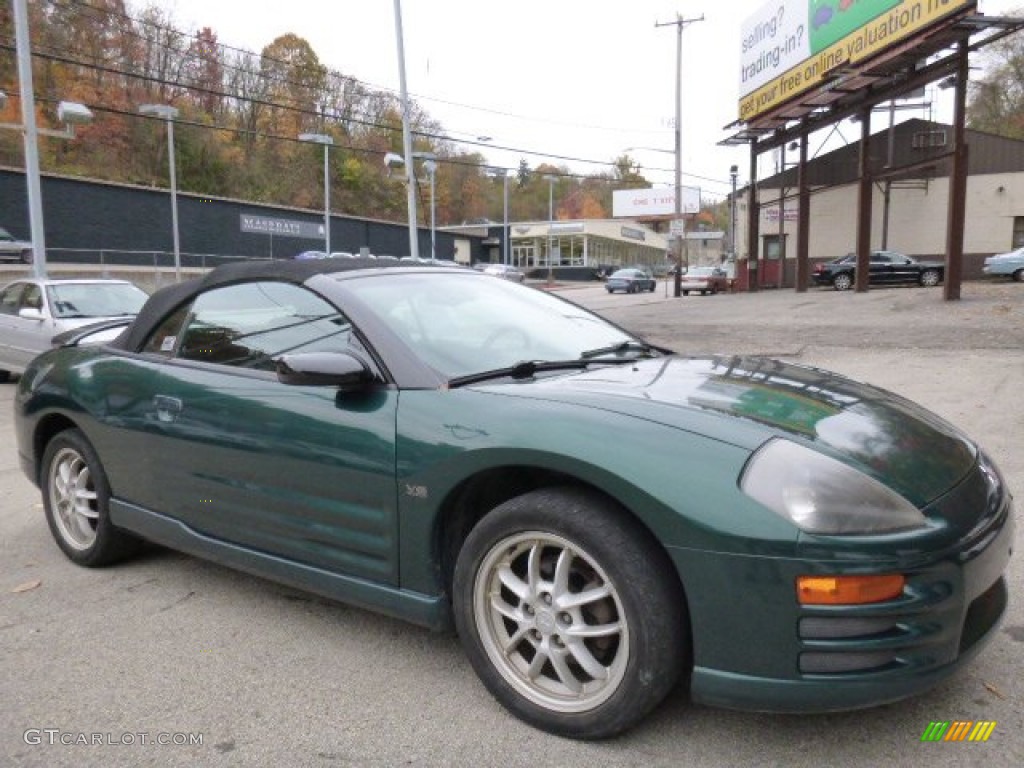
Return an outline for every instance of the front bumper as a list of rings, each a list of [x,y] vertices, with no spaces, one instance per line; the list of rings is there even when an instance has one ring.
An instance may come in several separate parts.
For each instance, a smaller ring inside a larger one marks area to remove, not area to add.
[[[694,643],[691,694],[694,701],[734,709],[790,713],[840,711],[880,705],[923,692],[956,673],[993,637],[1007,605],[1007,588],[1003,575],[1012,551],[1015,527],[1008,494],[997,516],[963,546],[928,563],[896,570],[905,574],[908,582],[900,598],[866,605],[808,606],[796,605],[794,583],[799,574],[836,570],[835,563],[742,556],[711,555],[703,564],[693,551],[672,551],[686,584],[686,572],[704,568],[704,584],[717,573],[729,574],[705,603],[696,592],[688,590]],[[734,595],[737,583],[749,587]],[[848,572],[871,572],[863,566]]]

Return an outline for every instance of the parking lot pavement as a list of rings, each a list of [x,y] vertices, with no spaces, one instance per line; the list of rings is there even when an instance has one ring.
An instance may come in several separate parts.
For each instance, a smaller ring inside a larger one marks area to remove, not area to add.
[[[13,384],[1,384],[0,400],[0,765],[36,766],[237,765],[458,766],[838,766],[1018,766],[1024,762],[1024,687],[1020,675],[1024,645],[1024,570],[1019,553],[1010,564],[1010,612],[994,641],[965,672],[932,691],[904,702],[860,712],[798,717],[736,713],[690,705],[680,691],[639,727],[617,740],[594,744],[576,743],[537,732],[503,712],[478,683],[455,640],[160,549],[121,567],[92,571],[72,566],[53,545],[42,517],[38,493],[17,468],[11,428]],[[565,294],[659,343],[692,353],[764,352],[832,369],[910,396],[968,431],[993,455],[1019,499],[1024,492],[1024,411],[1019,404],[1024,385],[1024,285],[967,285],[961,302],[941,302],[941,289],[886,289],[860,294],[768,292],[673,299],[661,295],[607,297],[599,286],[573,289]],[[986,720],[997,724],[987,743],[921,743],[924,728],[936,720]],[[169,740],[203,743],[153,745],[161,733]]]

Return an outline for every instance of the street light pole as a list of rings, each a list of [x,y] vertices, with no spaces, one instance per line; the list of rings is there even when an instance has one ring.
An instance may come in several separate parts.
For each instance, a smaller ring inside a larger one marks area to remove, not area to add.
[[[409,107],[405,68],[404,47],[401,7],[401,0],[394,0],[395,23],[399,69],[403,133],[403,152],[407,177],[407,204],[409,225],[410,256],[415,259],[419,258],[416,196],[414,186],[414,176],[411,127],[409,121]]]
[[[503,172],[503,262],[506,266],[510,264],[510,258],[509,251],[510,245],[509,240],[510,236],[509,225],[509,203],[508,186],[509,176],[507,170]]]
[[[678,13],[675,21],[663,23],[655,23],[655,27],[675,25],[677,33],[677,58],[675,137],[675,196],[674,215],[676,220],[683,220],[683,232],[681,237],[676,240],[676,263],[674,296],[679,298],[682,294],[682,249],[686,234],[685,220],[682,215],[682,190],[681,179],[682,173],[681,110],[682,64],[682,33],[685,26],[689,24],[704,20],[703,13],[700,18],[685,19]]]
[[[46,278],[46,252],[37,135],[28,14],[26,0],[14,0],[15,33],[21,103],[27,191],[29,210],[30,235],[33,248],[33,275],[38,278]]]
[[[176,283],[181,281],[181,267],[179,233],[177,195],[176,170],[174,136],[174,121],[178,116],[179,110],[172,106],[164,104],[144,104],[139,107],[140,114],[165,120],[167,134],[172,211],[172,231],[175,277]]]
[[[325,251],[329,256],[331,252],[331,246],[330,199],[329,152],[329,147],[334,143],[330,135],[311,133],[303,133],[298,136],[299,141],[318,143],[323,145],[324,161],[324,219],[325,241]]]
[[[553,187],[558,178],[553,175],[546,175],[542,178],[549,183],[549,218],[548,241],[547,255],[548,271],[548,283],[553,282],[553,242],[552,238],[553,222]]]
[[[509,249],[509,204],[508,189],[509,173],[508,169],[493,167],[489,167],[485,169],[485,174],[492,178],[500,177],[502,179],[503,193],[503,218],[502,259],[502,263],[506,265],[510,264]]]
[[[414,152],[413,157],[423,161],[423,167],[426,171],[428,175],[430,183],[430,202],[431,206],[430,217],[431,245],[431,258],[436,260],[436,213],[435,190],[435,179],[437,167],[436,156],[433,152]]]

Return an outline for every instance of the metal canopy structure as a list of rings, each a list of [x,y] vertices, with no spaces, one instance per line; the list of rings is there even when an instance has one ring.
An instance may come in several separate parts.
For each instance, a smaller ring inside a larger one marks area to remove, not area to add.
[[[797,183],[799,204],[797,248],[796,291],[806,291],[808,282],[809,191],[805,171],[809,135],[849,117],[859,117],[862,126],[858,205],[856,291],[867,290],[871,224],[871,182],[867,156],[871,111],[876,105],[896,99],[933,82],[953,78],[956,86],[953,148],[947,155],[951,164],[944,299],[960,299],[967,148],[964,136],[969,54],[1024,29],[1024,18],[984,16],[969,6],[905,42],[864,61],[843,64],[826,73],[821,84],[745,122],[741,120],[724,127],[735,132],[720,145],[750,144],[749,220],[748,225],[748,290],[758,290],[759,208],[757,197],[757,158],[762,153],[798,143]],[[911,169],[887,169],[890,175]]]

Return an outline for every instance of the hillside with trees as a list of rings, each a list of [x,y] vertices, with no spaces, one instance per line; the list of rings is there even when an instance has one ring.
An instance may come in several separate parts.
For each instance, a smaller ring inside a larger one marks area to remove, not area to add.
[[[401,221],[406,217],[406,195],[398,174],[390,176],[382,161],[386,152],[402,152],[401,108],[395,93],[378,90],[325,66],[306,39],[283,33],[257,53],[221,45],[216,29],[180,30],[172,17],[154,5],[134,9],[122,0],[30,0],[29,7],[37,110],[40,127],[56,127],[56,106],[62,100],[81,102],[94,111],[94,122],[78,128],[74,141],[39,140],[42,171],[163,188],[169,184],[166,134],[162,121],[139,115],[140,104],[171,104],[180,111],[175,126],[176,166],[179,191],[316,210],[323,199],[323,147],[298,140],[300,133],[328,134],[335,144],[329,153],[332,211],[337,214]],[[436,200],[438,226],[502,218],[503,183],[489,173],[486,157],[446,138],[445,128],[414,102],[409,107],[415,150],[437,155]],[[650,186],[631,157],[610,160],[608,173],[586,176],[573,175],[568,168],[545,164],[532,167],[524,160],[510,173],[510,219],[541,220],[548,217],[548,174],[558,175],[556,219],[610,217],[613,189]],[[11,3],[0,6],[0,87],[9,97],[0,122],[21,121]],[[16,131],[0,131],[0,166],[24,167],[22,143]],[[429,186],[424,178],[417,184],[423,224],[429,217]]]

